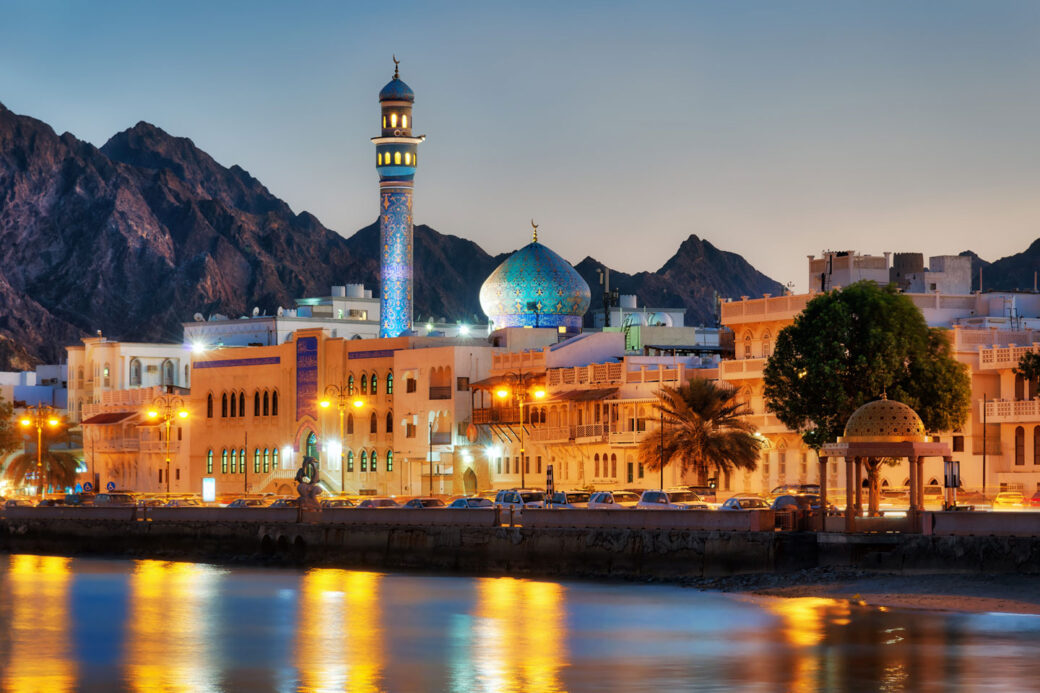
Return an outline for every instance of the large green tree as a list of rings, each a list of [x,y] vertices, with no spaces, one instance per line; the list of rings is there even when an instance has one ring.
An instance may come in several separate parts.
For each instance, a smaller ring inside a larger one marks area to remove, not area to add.
[[[20,447],[22,443],[22,434],[14,417],[13,407],[11,403],[0,397],[0,454],[5,454],[13,451]]]
[[[954,430],[964,422],[970,405],[970,383],[967,368],[954,359],[944,331],[928,327],[922,314],[910,299],[891,286],[882,287],[868,280],[820,295],[810,301],[796,320],[777,335],[775,349],[764,370],[766,406],[789,428],[799,432],[806,444],[817,450],[842,435],[847,420],[858,407],[886,393],[888,398],[908,404],[920,415],[928,432]],[[876,487],[878,459],[868,463],[868,477]]]
[[[710,468],[725,473],[736,468],[753,471],[756,467],[761,439],[754,435],[754,428],[740,417],[748,412],[734,389],[703,379],[696,379],[678,388],[667,386],[657,392],[658,402],[653,406],[664,419],[663,461],[665,465],[677,460],[684,470],[694,470],[703,484]],[[662,467],[661,432],[656,431],[647,433],[640,443],[639,454],[643,464],[650,469],[656,470]]]
[[[42,476],[37,479],[36,474],[38,462],[36,452],[25,452],[16,456],[7,464],[6,477],[16,484],[21,485],[25,484],[27,480],[33,479],[41,495],[46,488],[59,489],[71,488],[75,485],[77,477],[78,459],[70,452],[45,449],[42,454]]]

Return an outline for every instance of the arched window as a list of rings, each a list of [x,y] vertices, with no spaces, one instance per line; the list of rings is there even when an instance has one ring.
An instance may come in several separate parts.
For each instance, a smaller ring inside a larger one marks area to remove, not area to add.
[[[346,421],[346,434],[354,434],[354,418],[352,413],[348,413]]]
[[[367,472],[367,451],[362,450],[360,457],[360,472]]]
[[[377,153],[377,164],[378,166],[382,166],[383,158],[382,152],[378,152],[380,153]],[[383,120],[383,126],[385,129],[386,125],[386,120],[384,115]]]
[[[240,459],[240,472],[245,473],[247,469],[247,463],[246,450],[241,448],[239,457]]]
[[[262,416],[268,416],[270,412],[270,401],[269,392],[265,390],[263,394],[262,409]]]
[[[233,448],[231,451],[230,469],[230,473],[233,474],[237,473],[237,453]]]
[[[207,474],[213,474],[213,469],[214,455],[212,449],[207,451],[207,465],[206,463],[207,470]]]
[[[1033,436],[1034,452],[1034,456],[1033,465],[1040,465],[1040,426],[1034,426]]]
[[[368,393],[367,374],[362,374],[360,380],[360,394],[367,395]]]
[[[383,115],[382,118],[382,127],[385,128],[387,127],[387,119],[386,115]]]
[[[171,385],[175,385],[175,373],[173,361],[167,360],[163,364],[163,385],[167,386]]]
[[[142,372],[140,359],[131,359],[129,373],[130,386],[140,386],[142,383]]]
[[[400,151],[396,151],[395,153],[394,151],[394,164],[396,165],[400,165],[401,163],[401,153]]]
[[[373,372],[370,377],[370,390],[372,395],[378,394],[378,378],[377,373]]]
[[[398,118],[398,114],[396,113],[391,113],[390,115],[390,119],[391,127],[397,128]]]
[[[265,448],[263,452],[263,471],[266,475],[270,470],[270,458],[269,449]]]
[[[245,397],[244,392],[239,392],[239,417],[246,417]]]
[[[594,457],[594,477],[600,477],[600,457],[597,452]]]
[[[310,432],[306,440],[305,449],[305,455],[318,460],[317,438],[315,432]]]
[[[617,476],[617,459],[616,454],[611,454],[611,477],[616,478]]]
[[[393,375],[392,371],[389,371],[386,378],[386,394],[393,394]]]
[[[406,114],[402,114],[401,119],[402,117],[402,127],[407,129],[408,125],[408,115]]]
[[[213,409],[214,405],[212,392],[207,395],[207,418],[213,418]]]
[[[370,419],[370,434],[377,434],[377,416],[375,412],[372,412]]]
[[[392,450],[387,450],[386,467],[386,472],[393,472],[393,454]]]
[[[354,472],[354,454],[352,450],[347,452],[346,462],[347,466],[346,471],[350,472]]]
[[[272,393],[271,408],[271,416],[278,416],[278,391],[274,390]]]
[[[261,469],[261,452],[259,448],[255,448],[254,451],[254,473],[259,474]]]
[[[762,357],[767,358],[771,356],[771,352],[772,342],[771,334],[768,330],[763,334],[762,341]]]
[[[227,393],[223,393],[222,396],[221,417],[224,418],[228,417],[228,397]]]
[[[105,363],[103,369],[103,387],[109,387],[111,382],[110,377],[110,367],[108,363]]]
[[[230,418],[235,418],[237,415],[237,396],[232,392],[230,399]]]
[[[405,152],[404,157],[404,161],[405,165],[410,165],[411,163],[411,156],[410,152]]]
[[[278,469],[279,465],[279,451],[277,447],[272,450],[272,469]]]
[[[376,450],[372,450],[370,457],[370,472],[378,472],[377,454]]]
[[[256,417],[260,416],[261,412],[260,395],[259,391],[254,392],[254,409],[253,416]]]
[[[347,385],[348,395],[353,395],[355,392],[355,382],[353,374],[348,376]]]
[[[187,363],[184,367],[184,375],[183,386],[188,387],[190,382],[189,377],[190,367]]]
[[[1018,426],[1015,430],[1015,454],[1014,465],[1024,465],[1025,459],[1024,453],[1025,443],[1025,434],[1023,426]]]
[[[82,366],[79,366],[77,373],[77,379],[79,387],[83,387],[84,381],[84,370]]]
[[[744,358],[748,359],[752,358],[752,335],[750,332],[746,332],[744,336]]]
[[[393,433],[393,416],[392,412],[388,412],[386,416],[386,433]]]
[[[228,453],[227,449],[223,449],[221,457],[221,470],[223,474],[228,474]]]

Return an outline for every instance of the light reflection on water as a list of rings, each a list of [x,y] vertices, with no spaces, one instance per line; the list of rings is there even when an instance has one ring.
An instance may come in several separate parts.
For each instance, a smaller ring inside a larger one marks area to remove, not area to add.
[[[431,691],[720,690],[1024,690],[1034,688],[1036,660],[1040,659],[1040,617],[881,610],[828,599],[773,599],[700,592],[676,587],[541,581],[509,578],[426,577],[333,569],[289,570],[220,567],[163,561],[105,561],[19,555],[0,557],[0,691],[48,693],[83,689],[145,691],[275,690],[280,691]]]

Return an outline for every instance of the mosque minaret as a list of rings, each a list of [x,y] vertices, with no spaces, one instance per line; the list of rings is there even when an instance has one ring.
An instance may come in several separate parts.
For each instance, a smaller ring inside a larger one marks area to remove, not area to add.
[[[415,96],[413,90],[399,78],[398,62],[394,56],[395,68],[393,78],[379,93],[382,120],[381,136],[372,138],[377,154],[376,165],[380,180],[381,307],[380,337],[394,337],[407,333],[412,330],[413,310],[413,182],[417,164],[417,148],[426,136],[412,136],[412,110]]]

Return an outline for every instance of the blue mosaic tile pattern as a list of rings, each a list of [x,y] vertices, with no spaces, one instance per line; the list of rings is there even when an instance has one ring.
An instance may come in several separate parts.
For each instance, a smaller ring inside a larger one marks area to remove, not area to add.
[[[483,310],[496,328],[532,326],[580,328],[583,316],[591,303],[591,291],[586,282],[569,263],[547,247],[535,241],[514,253],[495,269],[481,287],[479,299]]]
[[[412,188],[384,189],[381,194],[380,234],[381,242],[381,337],[396,337],[412,328],[413,306],[413,251]]]

